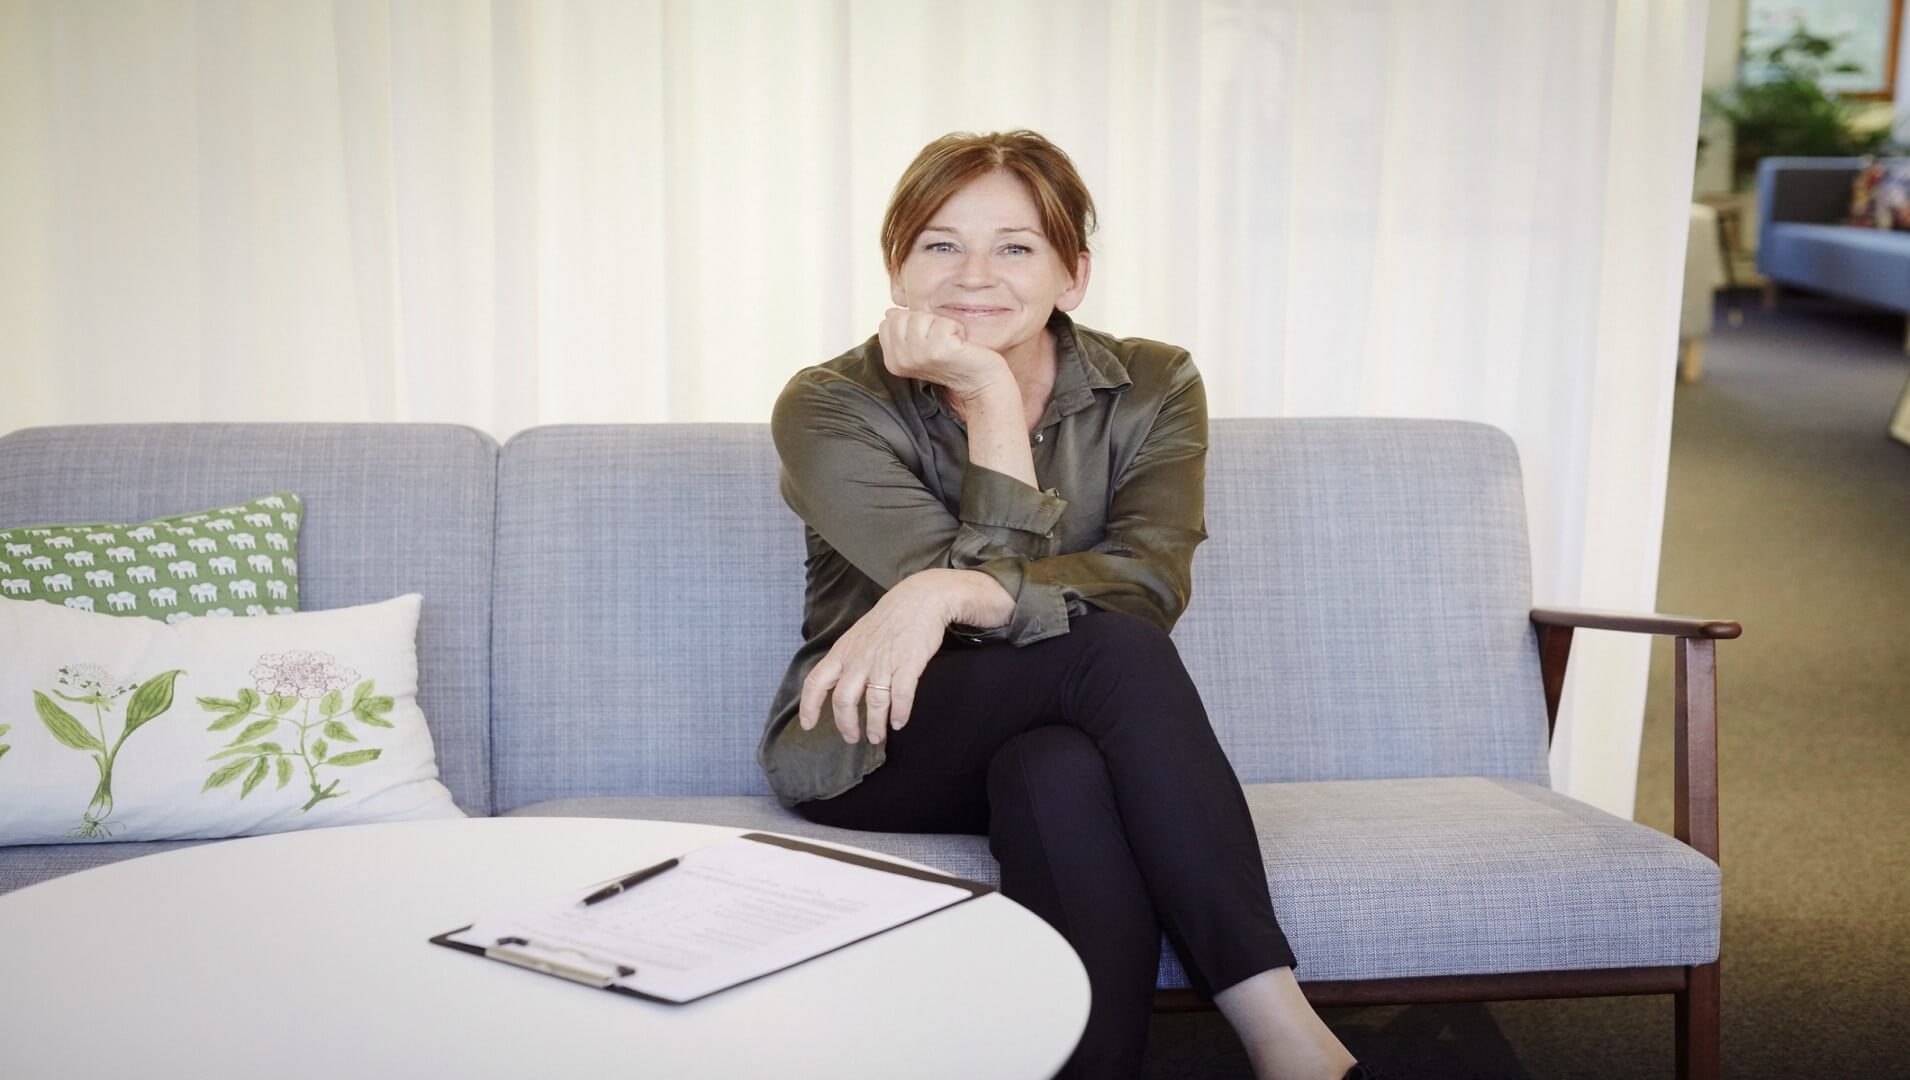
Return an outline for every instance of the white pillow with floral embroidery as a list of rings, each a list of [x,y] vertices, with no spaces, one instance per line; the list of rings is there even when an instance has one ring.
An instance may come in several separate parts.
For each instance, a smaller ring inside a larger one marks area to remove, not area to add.
[[[171,625],[151,620],[118,618],[29,601],[0,600],[0,844],[215,838],[378,821],[463,817],[439,778],[430,731],[416,702],[417,670],[415,639],[421,596],[411,594],[360,607],[238,619],[195,619]]]

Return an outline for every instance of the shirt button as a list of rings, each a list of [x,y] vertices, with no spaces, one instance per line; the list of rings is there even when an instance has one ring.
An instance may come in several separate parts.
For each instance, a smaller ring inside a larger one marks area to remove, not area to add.
[[[1044,439],[1043,433],[1038,432],[1033,435],[1032,443],[1036,444],[1041,444]]]

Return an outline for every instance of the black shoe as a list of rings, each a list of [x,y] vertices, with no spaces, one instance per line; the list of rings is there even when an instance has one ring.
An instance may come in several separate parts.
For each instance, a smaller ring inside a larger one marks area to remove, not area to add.
[[[1365,1064],[1357,1062],[1344,1074],[1343,1080],[1385,1080],[1382,1074],[1373,1068]]]

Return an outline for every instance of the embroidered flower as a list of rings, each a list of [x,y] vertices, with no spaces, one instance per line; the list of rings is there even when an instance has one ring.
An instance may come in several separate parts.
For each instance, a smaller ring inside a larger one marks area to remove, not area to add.
[[[259,658],[260,662],[250,672],[260,693],[315,699],[333,690],[342,690],[358,679],[355,670],[338,665],[330,653],[293,650],[284,653],[264,654]]]
[[[108,702],[136,689],[136,684],[121,684],[115,675],[100,665],[89,663],[81,663],[59,668],[58,684],[71,690],[77,699],[96,694]]]

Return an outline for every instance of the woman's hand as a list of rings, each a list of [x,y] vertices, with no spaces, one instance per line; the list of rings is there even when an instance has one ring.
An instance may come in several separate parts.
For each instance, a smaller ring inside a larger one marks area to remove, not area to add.
[[[966,340],[964,326],[956,320],[914,309],[889,308],[878,331],[885,367],[894,375],[942,385],[964,400],[997,383],[1013,386],[1013,376],[1001,354]]]
[[[816,727],[824,699],[831,700],[834,724],[847,743],[856,743],[862,736],[858,702],[867,701],[867,734],[871,743],[881,743],[890,725],[899,730],[908,721],[919,676],[942,644],[945,629],[973,586],[966,579],[971,572],[933,568],[910,576],[890,590],[839,639],[803,681],[798,718],[804,731]]]

